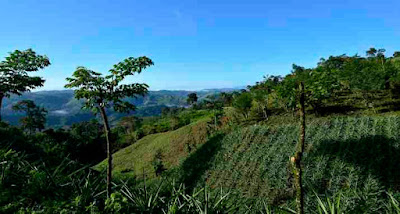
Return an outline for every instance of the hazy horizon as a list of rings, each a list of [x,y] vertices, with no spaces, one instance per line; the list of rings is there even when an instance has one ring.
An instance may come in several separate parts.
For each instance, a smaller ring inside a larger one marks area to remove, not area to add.
[[[155,89],[149,88],[149,91],[198,91],[215,90],[223,90],[227,89],[228,90],[233,89],[237,90],[246,88],[246,86],[236,86],[234,87],[228,87],[214,88],[210,88],[192,89],[194,90],[188,89]],[[35,92],[39,92],[56,91],[73,91],[73,89],[68,89],[64,88],[60,89],[47,89],[40,88],[36,89],[31,91],[29,91],[33,93]]]

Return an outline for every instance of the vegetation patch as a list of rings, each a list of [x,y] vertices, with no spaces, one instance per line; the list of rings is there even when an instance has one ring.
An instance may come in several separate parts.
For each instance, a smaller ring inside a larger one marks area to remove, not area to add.
[[[308,126],[306,137],[306,152],[304,158],[304,173],[307,208],[311,209],[318,206],[315,197],[315,193],[324,197],[332,197],[336,194],[342,194],[342,209],[354,213],[373,213],[382,212],[385,208],[385,201],[381,199],[387,189],[399,193],[400,174],[397,164],[400,159],[399,153],[400,145],[400,117],[388,117],[343,117],[329,120],[322,124]],[[242,196],[258,198],[267,198],[270,204],[292,207],[293,203],[293,193],[292,178],[288,164],[290,155],[294,153],[295,145],[298,139],[298,127],[294,125],[287,125],[276,128],[270,128],[266,126],[256,126],[240,129],[229,134],[222,140],[221,147],[210,169],[206,172],[209,176],[207,182],[210,186],[241,190]]]
[[[135,143],[113,154],[114,164],[114,172],[128,172],[133,175],[139,176],[143,174],[143,172],[149,177],[154,177],[156,176],[152,162],[157,152],[161,152],[164,166],[168,169],[175,166],[179,165],[180,161],[189,155],[188,144],[192,147],[194,151],[207,141],[208,134],[207,123],[209,119],[202,119],[195,123],[183,127],[176,130],[163,133],[154,134],[146,136]],[[95,167],[98,169],[105,167],[106,162],[104,161]]]

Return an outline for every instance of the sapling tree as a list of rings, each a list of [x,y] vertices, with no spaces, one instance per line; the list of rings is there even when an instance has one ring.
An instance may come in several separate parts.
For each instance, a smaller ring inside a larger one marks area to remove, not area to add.
[[[205,101],[204,101],[207,108],[212,110],[214,120],[213,123],[213,128],[216,130],[219,124],[219,120],[223,115],[223,111],[224,101],[222,95],[221,96],[209,95]]]
[[[251,109],[252,105],[253,98],[249,92],[244,92],[234,99],[233,103],[233,107],[245,117],[245,119],[248,119],[249,115],[250,107]]]
[[[32,49],[28,49],[24,51],[16,50],[6,57],[4,61],[0,62],[0,122],[1,120],[1,111],[2,101],[4,97],[9,97],[13,94],[20,95],[24,92],[30,91],[32,89],[43,86],[45,80],[40,77],[34,76],[29,76],[27,72],[34,72],[44,68],[50,65],[50,61],[46,56],[38,55]]]
[[[104,76],[100,73],[90,70],[84,67],[78,67],[71,78],[67,78],[68,84],[65,85],[66,88],[75,88],[74,94],[76,99],[84,99],[85,101],[83,108],[89,109],[95,113],[100,113],[103,120],[105,135],[107,143],[107,156],[108,160],[107,177],[107,196],[109,197],[111,193],[112,169],[112,143],[110,137],[110,127],[107,115],[107,109],[112,108],[116,111],[126,113],[135,110],[135,106],[124,99],[130,97],[144,96],[148,91],[148,85],[143,83],[122,84],[122,81],[127,77],[141,72],[146,68],[154,64],[152,60],[144,56],[139,58],[130,57],[115,65],[109,71],[109,75]]]
[[[31,100],[22,100],[13,106],[13,110],[17,111],[21,111],[26,113],[26,116],[21,118],[20,121],[23,128],[29,131],[30,135],[31,134],[37,130],[41,131],[41,130],[45,128],[46,119],[47,111],[42,107],[38,106]]]
[[[252,90],[252,92],[256,106],[257,106],[257,111],[262,114],[262,119],[267,120],[268,118],[268,95],[269,95],[267,90],[260,89],[258,90]]]

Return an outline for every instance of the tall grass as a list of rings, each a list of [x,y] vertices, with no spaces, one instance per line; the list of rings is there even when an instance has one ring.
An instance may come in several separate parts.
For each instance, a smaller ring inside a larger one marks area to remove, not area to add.
[[[387,213],[394,214],[400,214],[400,204],[398,200],[390,193],[387,193],[389,197],[389,202],[387,204]]]

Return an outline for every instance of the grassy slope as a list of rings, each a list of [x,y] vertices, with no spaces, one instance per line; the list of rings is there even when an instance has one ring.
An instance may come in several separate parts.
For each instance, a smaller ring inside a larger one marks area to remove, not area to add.
[[[368,206],[372,213],[381,211],[383,206],[382,197],[385,191],[391,190],[396,192],[400,191],[400,171],[397,166],[400,161],[400,118],[393,116],[377,117],[341,117],[323,122],[319,120],[317,124],[310,124],[307,130],[307,145],[304,165],[308,207],[316,207],[315,200],[313,191],[330,196],[341,191],[343,204],[349,212],[360,212],[360,206]],[[294,146],[298,139],[298,127],[294,125],[284,125],[277,128],[269,128],[265,126],[255,126],[239,129],[229,134],[220,141],[219,151],[210,161],[208,170],[205,170],[200,181],[205,180],[213,187],[224,187],[238,190],[248,197],[259,197],[268,198],[270,203],[277,205],[293,203],[293,193],[290,180],[290,170],[288,166],[289,157],[294,151]],[[208,143],[197,151],[205,150]],[[189,174],[191,168],[186,165],[186,169]],[[196,156],[195,152],[190,156]]]
[[[207,118],[204,118],[196,122],[173,131],[149,135],[141,139],[132,145],[120,150],[113,154],[114,172],[120,173],[126,173],[136,175],[141,175],[143,171],[150,177],[155,176],[154,170],[151,163],[158,149],[162,151],[164,165],[167,169],[179,165],[180,161],[188,155],[188,148],[189,146],[195,149],[207,141]],[[99,169],[105,167],[106,161],[102,161],[97,167]]]

